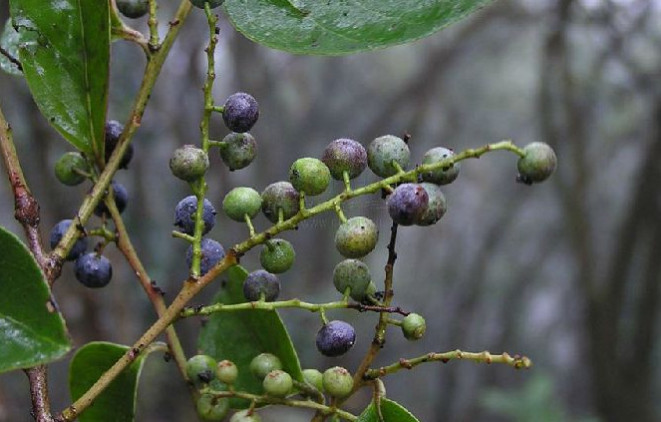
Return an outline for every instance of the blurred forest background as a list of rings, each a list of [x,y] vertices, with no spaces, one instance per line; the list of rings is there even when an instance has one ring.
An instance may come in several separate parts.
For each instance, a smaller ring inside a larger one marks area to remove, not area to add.
[[[376,135],[411,133],[412,158],[418,163],[426,150],[441,145],[459,150],[509,138],[522,146],[532,141],[545,141],[557,149],[559,170],[548,182],[531,187],[515,183],[517,157],[499,152],[463,164],[459,180],[443,189],[450,207],[446,215],[436,227],[400,229],[395,277],[395,304],[425,315],[429,329],[424,339],[411,344],[393,327],[378,365],[428,352],[456,349],[526,354],[535,364],[529,372],[465,362],[429,365],[386,378],[388,396],[404,405],[423,421],[661,421],[661,385],[659,309],[661,270],[661,0],[499,0],[465,20],[417,43],[345,57],[300,57],[264,48],[247,41],[222,20],[215,97],[220,104],[231,92],[248,91],[260,101],[261,117],[253,131],[259,144],[258,158],[248,169],[230,173],[214,152],[208,177],[210,198],[218,210],[225,193],[235,186],[250,185],[260,191],[270,182],[286,179],[289,166],[297,156],[319,156],[330,140],[349,136],[367,145]],[[134,141],[136,153],[129,169],[116,175],[132,195],[124,215],[138,251],[153,277],[172,299],[187,271],[183,258],[185,243],[171,237],[174,205],[189,193],[185,184],[171,176],[167,161],[176,146],[198,142],[205,66],[206,25],[202,12],[194,10],[166,64]],[[114,279],[105,290],[88,290],[75,281],[70,264],[53,288],[77,347],[94,339],[130,344],[155,320],[155,314],[116,248],[106,249],[114,265]],[[70,148],[39,114],[22,79],[0,73],[0,102],[12,126],[27,179],[41,205],[44,237],[58,220],[72,217],[88,187],[66,187],[58,183],[51,172],[56,159]],[[340,258],[332,243],[337,217],[329,214],[300,226],[300,231],[284,234],[299,251],[293,270],[282,276],[284,298],[298,297],[318,303],[337,299],[331,271]],[[152,357],[144,370],[139,393],[138,421],[195,421],[194,409],[173,364]],[[329,315],[356,325],[359,342],[343,359],[325,359],[315,350],[314,337],[320,323],[317,315],[295,310],[283,311],[304,367],[324,368],[338,364],[354,369],[369,345],[376,315],[337,310]],[[123,41],[113,43],[109,119],[126,120],[145,62],[140,48]],[[23,373],[0,375],[0,421],[30,421],[28,382]],[[377,281],[382,278],[390,222],[381,199],[376,196],[357,200],[346,207],[347,216],[364,214],[377,221],[382,233],[378,249],[366,259]],[[56,411],[69,403],[66,381],[68,359],[50,366],[50,390]],[[246,237],[246,228],[221,215],[211,235],[228,247]],[[0,180],[0,224],[21,235],[5,175]],[[286,409],[264,412],[264,421],[305,421],[310,413]],[[177,323],[188,353],[193,355],[199,319]],[[163,32],[177,2],[161,1],[160,15]],[[226,132],[218,115],[213,120],[212,136],[219,140]],[[367,391],[348,404],[355,413],[370,399]],[[250,253],[242,262],[249,270],[258,267],[257,253]],[[196,303],[207,303],[215,290],[210,287]],[[377,179],[367,171],[356,183],[364,184]],[[0,23],[7,19],[7,2],[1,2]],[[256,221],[257,229],[268,227],[261,215]],[[145,20],[130,23],[144,30]],[[329,195],[342,189],[335,183]]]

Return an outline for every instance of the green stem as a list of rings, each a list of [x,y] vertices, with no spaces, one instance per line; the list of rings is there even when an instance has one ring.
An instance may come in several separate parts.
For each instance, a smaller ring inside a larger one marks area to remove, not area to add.
[[[150,36],[149,39],[149,50],[154,51],[158,50],[160,42],[158,33],[158,29],[157,10],[158,8],[156,0],[149,0],[149,15],[148,24]]]

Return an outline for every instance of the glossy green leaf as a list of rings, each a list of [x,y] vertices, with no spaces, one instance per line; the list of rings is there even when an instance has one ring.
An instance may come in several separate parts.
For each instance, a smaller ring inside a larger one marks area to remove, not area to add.
[[[0,227],[0,290],[0,373],[16,369],[25,368],[50,362],[61,357],[71,349],[70,342],[63,318],[55,309],[52,303],[49,288],[40,269],[29,251],[16,236]]]
[[[10,0],[10,10],[14,25],[18,30],[20,38],[19,54],[24,74],[33,96],[41,111],[51,124],[61,133],[63,137],[77,148],[98,157],[103,155],[105,117],[107,104],[110,37],[108,2],[96,0],[60,0],[54,1],[32,0]]]
[[[8,19],[5,24],[1,35],[0,36],[0,47],[14,59],[18,60],[19,54],[18,43],[19,45],[19,33],[11,26],[11,19]],[[5,54],[0,54],[0,69],[11,75],[20,76],[22,73],[18,66],[6,57]]]
[[[134,421],[135,415],[138,381],[143,366],[145,354],[139,357],[112,382],[78,418],[79,422],[101,422],[106,421],[121,422]],[[69,374],[69,385],[71,396],[74,401],[85,393],[98,379],[108,369],[125,354],[129,347],[107,342],[91,342],[79,349],[72,359]]]
[[[363,412],[358,418],[358,422],[418,422],[420,421],[406,409],[394,401],[384,398],[380,399],[380,409],[383,419],[380,419],[377,410],[375,402],[372,402]]]
[[[427,36],[460,19],[492,0],[336,0],[332,1],[310,0],[227,0],[224,7],[234,27],[252,41],[277,49],[299,54],[320,55],[339,55],[380,48],[412,41]]]
[[[250,372],[249,365],[252,359],[260,353],[268,352],[280,357],[284,369],[296,380],[303,381],[302,373],[299,360],[289,335],[277,311],[251,310],[234,312],[222,312],[212,315],[202,329],[198,341],[198,347],[202,353],[208,354],[218,360],[228,359],[234,362],[238,367],[239,375],[235,385],[237,390],[246,391],[257,394],[263,394],[262,382],[256,379]],[[228,279],[215,299],[216,303],[232,304],[245,302],[242,289],[243,281],[247,275],[247,271],[238,265],[229,269],[227,273]],[[248,401],[232,400],[232,407],[237,408],[247,407]]]

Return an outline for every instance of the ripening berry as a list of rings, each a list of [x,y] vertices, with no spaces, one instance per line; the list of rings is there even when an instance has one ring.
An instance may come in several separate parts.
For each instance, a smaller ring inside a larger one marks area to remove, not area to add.
[[[290,375],[282,370],[277,369],[270,372],[264,377],[262,384],[265,392],[270,396],[282,398],[286,397],[291,391],[293,387],[293,381]]]
[[[349,371],[341,367],[337,366],[328,369],[323,373],[322,380],[324,391],[331,395],[331,396],[340,398],[345,397],[350,394],[353,388],[353,378],[349,372]]]
[[[236,365],[231,361],[227,360],[223,360],[217,363],[216,370],[216,378],[220,381],[228,385],[234,384],[238,376],[238,369]]]
[[[264,270],[256,270],[249,274],[244,281],[243,288],[244,297],[249,301],[258,301],[263,297],[266,302],[270,302],[276,300],[280,292],[280,283],[277,276]]]
[[[270,353],[262,353],[257,356],[253,358],[249,366],[251,372],[256,378],[262,380],[270,372],[278,369],[282,369],[282,363],[278,357]]]
[[[192,357],[186,362],[185,368],[189,379],[197,386],[210,383],[215,377],[215,372],[217,365],[216,360],[212,357],[207,355],[199,354]]]
[[[527,145],[523,148],[525,155],[518,160],[517,165],[519,173],[517,180],[526,184],[531,184],[541,182],[547,179],[555,170],[557,166],[557,158],[555,152],[548,144],[540,142],[534,142]]]
[[[229,422],[261,422],[261,418],[257,412],[253,409],[246,409],[237,412],[230,418]]]
[[[175,150],[169,162],[169,166],[174,176],[182,180],[189,182],[193,182],[204,176],[204,175],[209,167],[209,159],[207,153],[203,150],[192,145],[184,145],[184,146]]]
[[[49,239],[51,249],[55,249],[57,245],[71,225],[74,220],[66,219],[57,223],[51,230]],[[69,253],[65,259],[69,261],[75,260],[87,250],[87,237],[80,237],[74,244],[70,250]]]
[[[416,313],[411,313],[402,320],[401,330],[406,339],[411,340],[417,340],[423,337],[425,333],[426,329],[426,323],[424,318],[420,315]]]
[[[460,163],[458,162],[435,170],[422,173],[422,181],[443,185],[453,182],[458,176],[460,169]],[[435,147],[425,153],[423,157],[422,164],[433,164],[452,157],[455,155],[453,151],[447,148],[441,147]]]
[[[75,276],[78,281],[87,287],[94,288],[100,288],[106,286],[110,281],[112,277],[112,269],[110,261],[105,257],[94,252],[92,252],[79,256],[75,263],[74,270]]]
[[[190,0],[193,5],[201,9],[204,9],[205,5],[205,3],[209,3],[209,7],[212,9],[218,7],[223,4],[225,0]]]
[[[196,196],[190,195],[180,201],[175,208],[174,225],[182,232],[190,235],[194,235],[195,221],[195,216],[197,209],[197,205],[198,201]],[[203,224],[202,235],[206,234],[215,226],[215,220],[216,210],[208,199],[203,199],[203,207],[202,216]]]
[[[299,210],[300,204],[299,202],[300,198],[299,194],[289,182],[278,182],[268,185],[261,194],[262,200],[262,213],[273,223],[279,222],[279,213],[281,209],[285,220],[294,216]]]
[[[331,357],[339,356],[344,354],[353,347],[356,337],[354,328],[349,324],[343,321],[335,320],[324,325],[318,332],[316,338],[316,344],[317,348],[323,355]]]
[[[405,226],[411,225],[417,222],[427,210],[429,199],[427,192],[421,185],[412,183],[405,183],[398,186],[388,197],[386,201],[389,214],[395,223]]]
[[[247,187],[238,187],[231,190],[225,197],[222,204],[223,210],[228,217],[235,221],[241,222],[245,222],[245,216],[247,215],[251,218],[253,218],[258,214],[261,209],[262,203],[261,195],[254,189]]]
[[[371,252],[375,247],[378,240],[378,230],[374,222],[366,217],[359,216],[350,218],[339,226],[335,236],[335,242],[337,250],[344,256],[348,258],[360,258]]]
[[[315,369],[306,369],[302,371],[305,382],[311,385],[319,391],[323,393],[322,374],[319,370]]]
[[[410,151],[407,144],[401,138],[391,135],[386,135],[374,139],[369,145],[367,149],[368,166],[375,174],[381,177],[387,177],[395,175],[398,171],[393,162],[396,162],[403,170],[409,165],[410,157]]]
[[[69,186],[74,186],[83,182],[87,178],[83,173],[89,172],[89,165],[83,156],[77,152],[67,152],[58,159],[55,165],[55,174],[57,179],[62,183]]]
[[[338,292],[344,294],[348,287],[350,290],[350,295],[354,300],[361,301],[364,297],[371,279],[371,275],[368,266],[360,260],[354,259],[346,259],[336,265],[333,272],[333,282]]]
[[[121,184],[114,181],[111,183],[113,192],[115,204],[120,214],[123,212],[127,205],[128,201],[128,193],[125,187]],[[105,204],[102,198],[97,205],[94,210],[94,214],[99,217],[106,216],[110,216],[110,213]]]
[[[108,162],[112,153],[116,147],[119,140],[124,129],[124,126],[116,120],[108,120],[105,125],[105,161]],[[134,153],[133,144],[129,144],[120,161],[118,169],[126,169],[132,158]]]
[[[220,155],[222,160],[228,167],[232,171],[241,169],[246,167],[255,159],[257,152],[257,143],[255,139],[251,134],[246,132],[247,133],[230,133],[223,138],[223,143],[220,147]]]
[[[129,18],[136,19],[141,17],[148,13],[149,9],[149,0],[116,0],[116,4],[118,9],[121,14]]]
[[[207,238],[202,238],[201,244],[200,275],[204,275],[214,266],[224,258],[225,254],[224,249],[220,243],[214,240]],[[189,269],[192,267],[193,247],[191,244],[188,249],[186,255],[186,262]]]
[[[210,393],[202,394],[197,400],[196,405],[197,415],[206,421],[222,421],[230,410],[230,400],[226,397],[216,397]]]
[[[420,184],[426,191],[429,199],[427,208],[420,218],[415,223],[416,225],[425,226],[436,224],[445,214],[447,210],[447,203],[444,195],[437,184],[424,182]]]
[[[228,129],[234,132],[241,133],[248,132],[256,122],[259,116],[259,110],[257,101],[250,95],[246,93],[240,92],[229,96],[224,105],[222,116],[225,124]]]
[[[265,270],[275,274],[283,273],[290,269],[294,262],[296,254],[294,249],[290,242],[283,239],[277,238],[267,241],[264,245],[260,253],[260,263]]]
[[[289,173],[289,179],[292,185],[297,191],[302,192],[309,196],[315,196],[324,192],[327,188],[330,182],[331,176],[329,169],[322,161],[315,158],[306,157],[308,158],[301,158],[295,161],[290,168]]]
[[[327,146],[323,153],[322,160],[328,167],[333,178],[337,180],[343,180],[343,174],[346,170],[350,179],[354,179],[362,173],[367,166],[367,152],[361,144],[351,139],[342,138],[333,141]]]

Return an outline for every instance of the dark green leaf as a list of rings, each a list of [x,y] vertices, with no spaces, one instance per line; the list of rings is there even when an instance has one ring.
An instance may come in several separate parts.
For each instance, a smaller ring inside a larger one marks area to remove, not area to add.
[[[492,0],[335,0],[331,1],[313,0],[226,0],[225,9],[234,27],[248,38],[260,44],[297,54],[324,55],[339,55],[380,48],[412,41],[429,35],[485,5]]]
[[[201,331],[197,346],[202,352],[211,356],[218,360],[228,359],[234,362],[238,367],[239,375],[235,385],[237,390],[246,391],[257,394],[263,393],[261,381],[257,380],[250,372],[249,365],[252,359],[260,353],[268,352],[280,357],[284,369],[296,380],[303,381],[302,373],[299,360],[288,333],[281,319],[276,311],[247,310],[235,312],[222,312],[212,315]],[[242,303],[246,301],[243,295],[242,286],[247,274],[246,270],[237,265],[227,270],[228,280],[216,298],[214,302],[228,304]],[[232,400],[232,407],[237,408],[247,407],[248,402],[239,400]]]
[[[145,355],[141,355],[110,384],[96,399],[93,404],[78,417],[79,422],[99,422],[103,421],[124,422],[134,420],[138,381],[143,364]],[[81,396],[97,381],[100,376],[125,354],[129,347],[106,342],[91,342],[79,349],[72,359],[69,375],[69,385],[71,396],[74,401]]]
[[[110,36],[108,2],[93,0],[62,0],[54,1],[32,0],[10,0],[10,9],[13,22],[20,35],[19,54],[24,74],[36,103],[49,122],[76,148],[99,157],[103,156],[104,134],[109,68],[109,56]]]
[[[18,43],[19,45],[19,36],[17,31],[11,26],[11,19],[8,19],[0,36],[0,47],[14,59],[18,60],[19,54]],[[0,69],[1,69],[9,74],[21,77],[22,73],[17,65],[7,58],[4,54],[0,54]]]
[[[381,414],[383,417],[383,422],[419,422],[417,418],[414,416],[406,409],[394,401],[384,398],[380,399],[380,406]],[[358,422],[382,422],[377,411],[375,402],[372,402],[363,412],[358,419]]]
[[[55,310],[51,300],[49,288],[40,269],[28,250],[16,236],[0,227],[0,290],[0,372],[29,367],[53,361],[61,357],[71,349],[70,342],[62,316]]]

